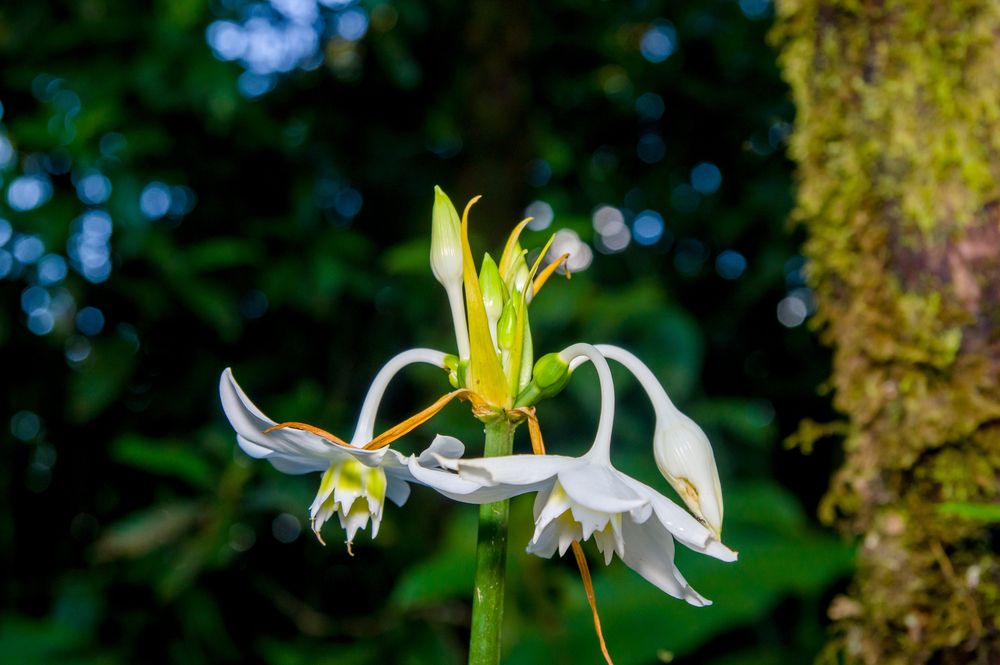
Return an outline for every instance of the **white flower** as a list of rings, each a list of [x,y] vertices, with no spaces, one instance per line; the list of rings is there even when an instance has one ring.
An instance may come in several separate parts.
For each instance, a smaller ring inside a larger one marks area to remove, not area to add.
[[[319,530],[335,513],[346,532],[349,551],[356,533],[371,521],[373,539],[378,533],[385,497],[402,507],[411,492],[407,481],[412,480],[405,457],[390,448],[366,449],[365,444],[372,440],[377,409],[389,381],[404,366],[419,362],[444,367],[444,353],[427,349],[414,349],[398,355],[388,362],[376,376],[363,405],[354,435],[349,444],[322,430],[299,423],[278,424],[258,409],[237,384],[230,369],[224,370],[220,382],[220,393],[224,410],[237,435],[237,441],[241,449],[252,457],[267,460],[281,472],[295,474],[323,471],[320,487],[310,509],[313,530],[323,543]]]
[[[700,607],[711,603],[690,587],[673,562],[675,538],[690,548],[728,562],[736,559],[736,553],[723,545],[710,530],[685,511],[653,489],[613,468],[610,459],[610,440],[614,401],[610,371],[603,356],[592,345],[576,344],[559,354],[568,362],[581,354],[591,360],[597,369],[602,388],[602,408],[594,445],[580,458],[552,455],[520,455],[464,460],[457,459],[463,448],[459,441],[446,437],[437,437],[436,466],[457,471],[457,477],[436,467],[426,457],[409,460],[411,473],[422,482],[457,500],[480,504],[532,491],[538,491],[534,507],[535,529],[527,551],[546,557],[565,552],[574,540],[583,541],[593,536],[607,563],[616,552],[625,563],[666,593]]]
[[[608,359],[618,361],[635,376],[649,396],[656,414],[653,448],[655,460],[660,471],[693,513],[713,530],[718,538],[721,534],[723,515],[723,504],[720,481],[712,446],[702,429],[691,419],[676,408],[649,368],[633,354],[616,346],[596,345],[597,350]]]

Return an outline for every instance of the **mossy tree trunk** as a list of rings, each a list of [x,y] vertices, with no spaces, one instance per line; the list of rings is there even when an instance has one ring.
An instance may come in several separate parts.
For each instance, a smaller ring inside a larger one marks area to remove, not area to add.
[[[857,572],[848,593],[831,604],[835,638],[830,651],[853,663],[999,663],[1000,655],[1000,539],[996,524],[959,517],[940,508],[947,501],[994,506],[1000,501],[1000,3],[995,0],[935,0],[887,1],[777,0],[778,19],[773,36],[798,109],[790,153],[798,166],[799,191],[796,217],[809,231],[804,251],[818,302],[817,327],[835,351],[832,384],[835,405],[846,421],[834,427],[802,426],[798,440],[808,443],[824,432],[845,431],[845,458],[820,509],[823,519],[860,538]]]

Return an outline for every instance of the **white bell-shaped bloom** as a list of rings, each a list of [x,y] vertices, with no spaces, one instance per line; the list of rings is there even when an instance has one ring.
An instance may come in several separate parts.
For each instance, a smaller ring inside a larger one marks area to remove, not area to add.
[[[594,446],[580,458],[555,455],[516,455],[466,460],[458,459],[464,446],[452,437],[437,437],[435,453],[409,460],[410,471],[416,479],[455,499],[472,503],[483,503],[537,490],[538,494],[534,505],[535,529],[527,551],[546,557],[565,552],[574,540],[583,541],[593,536],[607,563],[616,552],[625,563],[664,592],[698,606],[711,603],[692,589],[673,563],[674,538],[694,550],[725,561],[735,561],[737,554],[722,544],[711,531],[680,507],[648,486],[616,470],[610,462],[610,440],[614,409],[614,399],[610,371],[604,358],[593,346],[577,343],[559,354],[568,362],[581,354],[594,362],[601,383],[602,407]]]
[[[721,534],[723,519],[723,504],[720,479],[712,447],[704,431],[690,418],[676,408],[651,370],[638,357],[626,350],[613,345],[595,345],[599,352],[607,358],[620,363],[635,376],[651,400],[656,416],[653,447],[654,457],[660,471],[693,513],[713,530],[718,538]]]
[[[279,425],[267,416],[249,399],[236,382],[230,369],[224,370],[220,382],[220,393],[225,414],[236,431],[239,447],[251,457],[268,460],[280,472],[295,474],[324,471],[319,490],[310,508],[312,528],[321,541],[320,529],[335,513],[347,534],[348,548],[359,530],[371,523],[373,539],[377,534],[386,498],[402,507],[410,493],[408,482],[412,480],[405,457],[388,447],[371,450],[362,447],[372,439],[378,406],[388,384],[398,371],[409,364],[426,363],[444,368],[444,354],[430,349],[413,349],[395,356],[377,374],[365,399],[354,435],[349,444],[334,442],[318,429],[314,431],[292,427],[274,428]]]

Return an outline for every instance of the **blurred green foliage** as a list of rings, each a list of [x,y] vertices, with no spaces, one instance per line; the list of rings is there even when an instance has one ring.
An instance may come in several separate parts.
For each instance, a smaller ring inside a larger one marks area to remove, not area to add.
[[[70,263],[68,275],[49,283],[38,260],[12,263],[0,283],[0,352],[6,422],[0,483],[6,509],[0,517],[0,662],[96,662],[450,663],[463,661],[473,566],[476,512],[417,487],[405,508],[389,507],[377,541],[360,538],[351,559],[331,532],[325,549],[308,532],[306,509],[319,478],[285,476],[240,454],[218,404],[217,379],[227,365],[267,413],[347,434],[370,378],[392,353],[418,344],[451,350],[448,306],[426,264],[433,184],[441,184],[458,201],[482,192],[472,229],[479,250],[494,247],[533,200],[551,204],[555,228],[569,228],[600,249],[590,214],[601,204],[662,214],[666,230],[658,241],[596,256],[587,271],[547,288],[532,311],[538,355],[578,340],[621,343],[648,361],[678,403],[704,426],[717,450],[727,505],[726,539],[742,556],[730,567],[679,552],[681,569],[716,605],[699,610],[664,596],[619,563],[592,566],[605,632],[616,662],[781,663],[807,661],[823,644],[823,607],[850,567],[850,547],[816,527],[813,514],[834,459],[828,449],[804,457],[779,445],[803,416],[828,417],[829,405],[814,389],[828,373],[828,359],[803,326],[784,327],[774,316],[778,302],[803,285],[796,241],[785,225],[792,189],[782,145],[793,113],[764,40],[769,4],[746,0],[612,3],[366,2],[321,10],[317,53],[288,72],[255,78],[209,48],[215,21],[277,20],[276,10],[254,2],[24,2],[0,8],[0,134],[12,157],[3,161],[1,214],[13,231],[2,251],[24,256],[30,235]],[[509,663],[598,662],[587,603],[571,560],[544,561],[520,552],[530,533],[530,499],[514,502],[506,638]],[[598,394],[593,374],[583,367],[565,393],[540,411],[550,449],[577,453],[591,441]],[[615,373],[622,394],[614,461],[622,469],[668,493],[651,460],[652,413],[626,375]],[[393,388],[382,410],[386,422],[420,408],[447,388],[435,370],[414,368]],[[438,431],[455,434],[475,449],[482,432],[461,405],[454,405],[400,444],[417,451]],[[106,246],[80,246],[87,211],[105,210],[114,227]],[[698,193],[690,172],[699,162],[712,162],[723,175],[718,192]],[[715,265],[726,249],[746,258],[746,271],[728,280]],[[33,183],[51,192],[47,202],[25,207]],[[366,35],[351,37],[350,11],[365,18]],[[101,310],[103,326],[80,319],[86,307]],[[542,245],[544,233],[526,232],[526,247]],[[49,297],[43,317],[30,299]]]

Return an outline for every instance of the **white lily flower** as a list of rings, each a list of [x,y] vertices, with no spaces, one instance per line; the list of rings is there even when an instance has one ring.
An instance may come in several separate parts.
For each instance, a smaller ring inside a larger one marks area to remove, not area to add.
[[[700,607],[711,603],[689,585],[673,563],[675,538],[692,549],[725,561],[735,561],[737,554],[718,541],[714,534],[686,511],[646,485],[614,469],[609,458],[614,406],[612,378],[606,360],[592,345],[575,344],[559,354],[567,363],[581,355],[594,362],[601,383],[602,407],[593,447],[580,458],[555,455],[518,455],[466,460],[457,459],[463,448],[460,442],[449,437],[437,437],[438,450],[432,463],[426,456],[408,461],[413,477],[454,499],[474,503],[483,503],[537,490],[534,508],[535,530],[527,551],[550,558],[558,550],[561,556],[572,543],[593,537],[608,564],[616,552],[625,563],[664,592]],[[455,476],[442,469],[457,470]]]
[[[721,536],[723,517],[723,504],[720,479],[712,447],[703,430],[691,419],[675,407],[665,390],[647,365],[629,351],[616,346],[600,344],[595,347],[606,358],[620,363],[634,375],[651,400],[656,416],[653,447],[655,460],[660,471],[693,513],[713,530],[717,538]]]
[[[237,441],[241,449],[252,457],[267,460],[281,472],[295,474],[324,471],[318,492],[310,508],[312,528],[322,543],[320,532],[323,524],[336,513],[346,533],[349,552],[356,533],[371,521],[373,538],[378,534],[385,497],[402,507],[411,492],[408,483],[412,478],[407,466],[407,458],[388,447],[367,450],[364,445],[372,440],[377,410],[388,384],[398,371],[410,364],[425,363],[444,368],[444,353],[429,349],[413,349],[395,356],[376,375],[363,404],[354,435],[349,444],[320,429],[298,423],[279,425],[256,407],[237,384],[229,367],[221,375],[220,393],[224,410],[237,435]]]

